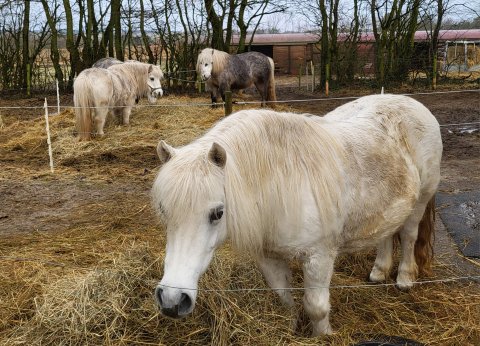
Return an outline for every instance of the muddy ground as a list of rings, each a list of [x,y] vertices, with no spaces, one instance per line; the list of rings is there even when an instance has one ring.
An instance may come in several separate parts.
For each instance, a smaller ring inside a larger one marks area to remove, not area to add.
[[[24,143],[0,148],[0,161],[2,168],[0,175],[0,233],[3,237],[9,234],[36,230],[43,231],[60,231],[66,227],[88,222],[89,215],[80,211],[95,203],[122,203],[123,197],[135,195],[142,198],[142,204],[148,204],[148,192],[152,182],[157,163],[154,148],[156,144],[153,140],[150,146],[139,146],[134,143],[130,147],[112,148],[103,152],[80,153],[60,162],[62,173],[52,175],[48,174],[48,159],[45,151],[26,147]],[[480,141],[479,124],[474,125],[442,127],[442,133],[444,148],[440,192],[455,193],[480,189]],[[475,122],[480,121],[480,92],[428,95],[419,95],[414,97],[427,106],[442,125]],[[5,129],[0,129],[0,143],[11,142],[14,135],[6,129],[16,126],[22,127],[22,136],[28,129],[28,122],[42,117],[44,111],[28,107],[42,107],[44,98],[41,96],[25,99],[11,97],[7,99],[0,99],[0,107],[21,107],[14,109],[0,109]],[[285,105],[290,110],[322,115],[347,101],[336,99],[303,103],[293,103]],[[307,92],[292,92],[288,91],[279,91],[279,100],[295,99],[317,98],[322,96]],[[62,95],[61,104],[65,106],[72,105],[72,95]],[[255,99],[247,94],[239,97],[243,100]],[[55,104],[55,97],[48,96],[50,104]],[[200,102],[205,100],[197,97],[194,102]]]
[[[23,143],[12,147],[6,152],[5,147],[0,152],[0,161],[3,167],[0,176],[0,233],[3,237],[20,232],[45,231],[58,231],[73,226],[79,226],[91,222],[87,208],[100,203],[113,203],[119,205],[128,197],[134,196],[142,201],[141,206],[149,203],[148,196],[157,163],[154,148],[156,143],[152,141],[151,146],[139,147],[132,143],[131,148],[112,149],[106,152],[92,153],[71,158],[60,163],[63,168],[68,168],[66,173],[51,175],[47,173],[48,163],[44,152],[24,147]],[[453,193],[480,189],[480,141],[479,124],[463,126],[442,126],[442,135],[444,147],[440,192]],[[437,118],[441,125],[476,122],[480,121],[480,92],[464,92],[449,94],[418,95],[414,97],[427,106]],[[0,109],[5,129],[12,122],[22,127],[22,122],[42,117],[44,111],[35,107],[41,107],[44,101],[43,94],[28,99],[11,96],[0,100],[0,107],[20,107],[12,109]],[[291,103],[286,105],[290,110],[321,115],[348,101],[332,99],[319,101]],[[279,87],[278,98],[282,100],[314,98],[315,99],[324,97],[314,93]],[[12,135],[0,128],[0,144],[11,140]],[[62,106],[72,105],[72,95],[62,95],[61,102]],[[256,98],[247,92],[237,99],[250,101]],[[347,90],[331,96],[331,98],[346,96]],[[56,104],[55,96],[48,97],[50,104]],[[204,102],[203,98],[197,98],[194,102]],[[22,178],[22,171],[27,173]]]

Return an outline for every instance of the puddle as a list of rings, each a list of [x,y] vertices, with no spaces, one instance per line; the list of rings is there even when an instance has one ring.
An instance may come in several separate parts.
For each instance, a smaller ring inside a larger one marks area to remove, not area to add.
[[[466,256],[480,258],[480,191],[471,191],[454,194],[438,193],[436,199],[437,209],[444,224],[460,250]]]

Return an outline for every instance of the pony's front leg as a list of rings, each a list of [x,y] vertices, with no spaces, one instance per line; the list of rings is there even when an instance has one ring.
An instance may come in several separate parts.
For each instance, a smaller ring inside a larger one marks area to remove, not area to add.
[[[217,108],[218,106],[217,104],[219,95],[219,91],[218,87],[212,86],[211,93],[212,108]]]
[[[393,236],[389,236],[381,241],[377,247],[377,254],[374,265],[371,272],[369,276],[369,280],[373,282],[382,282],[387,280],[392,264],[393,240]]]
[[[322,253],[317,253],[307,258],[303,263],[304,281],[305,290],[304,299],[304,307],[311,320],[313,330],[311,335],[315,336],[327,334],[331,334],[332,330],[329,321],[330,304],[329,299],[329,286],[333,272],[336,253],[330,251],[326,251]]]
[[[294,307],[294,301],[290,291],[292,274],[290,269],[288,265],[285,261],[281,259],[269,258],[262,258],[257,260],[258,266],[266,280],[268,285],[278,294],[282,303],[289,307]]]
[[[210,94],[211,97],[212,107],[215,107],[215,105],[217,102],[217,95],[213,90]]]

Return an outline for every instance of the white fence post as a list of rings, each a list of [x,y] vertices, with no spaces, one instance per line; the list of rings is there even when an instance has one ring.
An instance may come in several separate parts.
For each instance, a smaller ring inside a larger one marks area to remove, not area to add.
[[[54,171],[53,161],[53,157],[51,143],[50,131],[49,127],[49,123],[48,106],[47,100],[45,97],[44,109],[45,107],[45,112],[46,128],[47,136],[48,152],[49,156],[50,170],[52,174]]]
[[[59,89],[58,78],[56,81],[57,100],[57,114],[60,114],[60,104]]]

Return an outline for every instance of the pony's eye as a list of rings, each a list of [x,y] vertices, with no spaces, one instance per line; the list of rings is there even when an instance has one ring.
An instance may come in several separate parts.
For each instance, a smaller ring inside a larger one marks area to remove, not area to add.
[[[206,68],[208,65],[208,63],[206,63],[205,66]]]
[[[159,203],[158,208],[158,210],[162,217],[164,217],[166,215],[166,211],[164,207],[161,203]]]
[[[150,77],[150,81],[154,81],[154,77]]]
[[[213,209],[210,213],[209,218],[209,222],[212,223],[221,219],[223,215],[223,206]]]

